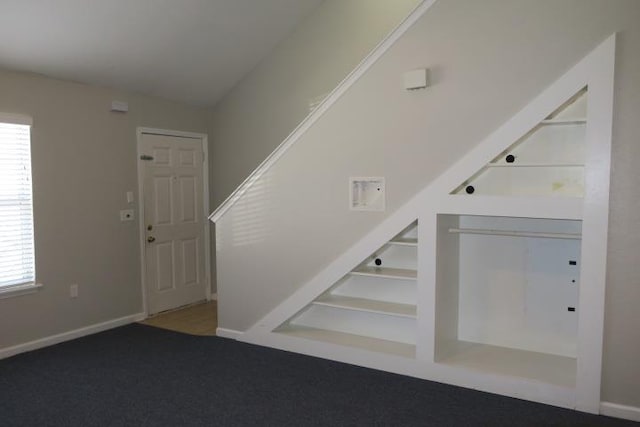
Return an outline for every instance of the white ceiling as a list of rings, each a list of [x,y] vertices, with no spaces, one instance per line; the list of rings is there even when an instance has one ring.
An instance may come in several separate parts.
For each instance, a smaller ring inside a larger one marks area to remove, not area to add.
[[[58,78],[134,91],[201,106],[212,106],[264,57],[323,0],[0,0],[0,68],[35,72]]]

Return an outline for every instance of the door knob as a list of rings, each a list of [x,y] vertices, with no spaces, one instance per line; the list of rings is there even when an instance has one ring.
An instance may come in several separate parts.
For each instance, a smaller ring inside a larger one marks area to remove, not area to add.
[[[147,239],[147,242],[151,243],[155,241],[156,240],[155,237],[151,236],[150,235]]]

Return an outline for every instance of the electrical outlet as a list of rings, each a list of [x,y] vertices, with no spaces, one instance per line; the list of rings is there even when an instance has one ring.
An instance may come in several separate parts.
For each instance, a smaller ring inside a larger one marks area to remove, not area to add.
[[[73,298],[77,298],[78,296],[78,284],[71,284],[69,289],[70,297]]]

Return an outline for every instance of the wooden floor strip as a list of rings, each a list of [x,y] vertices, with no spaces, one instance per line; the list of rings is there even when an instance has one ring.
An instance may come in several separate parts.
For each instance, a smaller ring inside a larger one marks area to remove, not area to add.
[[[179,309],[157,314],[139,323],[147,325],[193,335],[208,336],[214,336],[217,328],[217,301],[211,301],[205,303],[194,305]]]

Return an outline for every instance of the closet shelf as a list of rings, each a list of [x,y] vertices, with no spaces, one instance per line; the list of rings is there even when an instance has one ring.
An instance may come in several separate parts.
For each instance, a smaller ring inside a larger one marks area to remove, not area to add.
[[[489,163],[486,167],[495,168],[530,168],[539,167],[543,168],[564,167],[584,167],[584,164],[578,163]]]
[[[410,358],[415,358],[416,349],[415,345],[351,334],[328,330],[297,325],[280,328],[277,332],[284,335],[345,346],[352,347],[375,352]]]
[[[390,245],[409,246],[416,247],[418,243],[417,238],[397,238],[388,242],[389,246]]]
[[[586,118],[575,118],[571,119],[549,119],[541,121],[540,124],[545,125],[565,125],[580,124],[584,124],[587,122]]]
[[[416,305],[395,303],[368,299],[327,294],[313,301],[313,305],[318,305],[336,308],[394,316],[412,318],[416,318]]]
[[[449,344],[448,356],[437,361],[438,363],[470,369],[487,373],[493,373],[513,377],[520,377],[568,388],[575,388],[576,378],[576,359],[568,357],[536,352],[462,341]]]
[[[580,240],[582,236],[580,233],[566,233],[544,232],[523,231],[509,230],[478,229],[466,228],[449,228],[449,233],[468,234],[493,235],[500,236],[525,237],[547,238]]]
[[[413,270],[392,268],[378,267],[364,266],[352,271],[350,274],[352,275],[374,277],[392,279],[411,280],[415,280],[417,277],[417,271]]]

